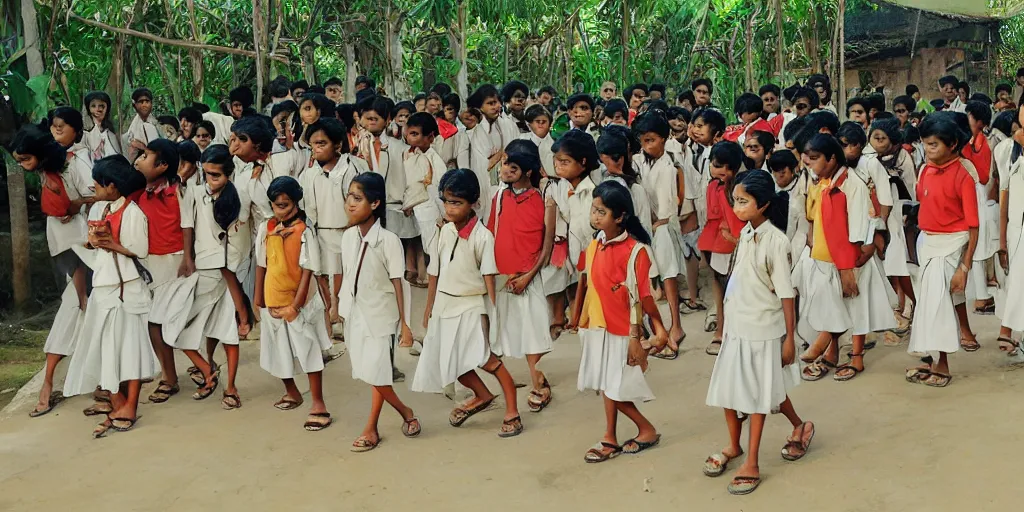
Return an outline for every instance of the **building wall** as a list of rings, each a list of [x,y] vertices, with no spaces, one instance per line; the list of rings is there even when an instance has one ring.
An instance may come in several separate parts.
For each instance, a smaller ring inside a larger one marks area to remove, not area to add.
[[[904,94],[906,84],[916,84],[920,89],[923,97],[928,100],[939,97],[937,81],[943,76],[950,74],[963,78],[964,74],[963,62],[965,54],[963,50],[951,48],[923,48],[916,51],[912,64],[909,56],[883,59],[861,61],[847,66],[845,77],[849,97],[855,97],[862,88],[883,86],[888,103],[897,96]],[[869,72],[871,83],[862,83],[862,78],[866,77]]]

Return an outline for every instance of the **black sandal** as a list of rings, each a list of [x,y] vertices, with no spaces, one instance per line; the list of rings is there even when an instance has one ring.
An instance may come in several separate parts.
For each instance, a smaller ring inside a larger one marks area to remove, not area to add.
[[[159,385],[149,397],[148,399],[150,403],[163,403],[169,400],[169,398],[179,393],[180,389],[177,383],[173,384],[173,385],[164,381],[160,381]]]
[[[647,442],[640,441],[636,438],[631,439],[622,445],[623,452],[627,454],[639,454],[639,453],[655,446],[660,444],[661,434],[657,434],[655,439],[653,441]],[[636,449],[632,451],[629,447],[630,443],[636,444]]]
[[[330,426],[333,422],[330,413],[324,412],[322,413],[310,413],[309,416],[304,424],[304,429],[307,431],[314,432],[323,430]],[[324,423],[315,420],[312,418],[324,418],[328,421]]]
[[[237,409],[242,407],[242,402],[239,396],[236,394],[224,392],[222,399],[222,407],[226,410],[230,410]]]
[[[463,409],[458,407],[453,410],[449,417],[449,422],[452,427],[460,427],[463,423],[476,414],[488,408],[496,398],[496,396],[492,396],[491,398],[470,409]]]
[[[213,393],[217,388],[219,384],[219,380],[218,376],[214,373],[213,380],[213,385],[208,387],[202,387],[193,394],[192,397],[195,400],[204,400],[213,394]]]
[[[999,343],[999,350],[1007,353],[1007,356],[1016,356],[1020,348],[1020,343],[1010,338],[1000,336],[996,339]],[[1006,345],[1010,345],[1009,349]]]
[[[126,432],[130,431],[141,417],[140,415],[135,418],[110,418],[110,423],[112,428],[118,432]],[[119,426],[117,422],[122,422],[127,423],[127,426]]]

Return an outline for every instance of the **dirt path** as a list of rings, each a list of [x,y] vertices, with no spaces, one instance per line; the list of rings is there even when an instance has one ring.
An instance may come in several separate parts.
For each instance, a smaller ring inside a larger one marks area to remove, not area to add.
[[[365,455],[347,450],[362,428],[369,403],[369,387],[351,379],[347,356],[331,364],[326,371],[326,397],[336,422],[320,434],[302,431],[306,409],[281,413],[270,406],[282,393],[281,385],[258,367],[258,342],[245,345],[239,383],[245,407],[232,412],[222,410],[216,397],[201,403],[188,398],[189,387],[165,405],[142,405],[137,430],[94,441],[89,435],[96,422],[78,412],[89,403],[84,396],[71,399],[45,418],[29,419],[24,409],[0,425],[0,511],[28,510],[349,510],[610,510],[641,506],[650,509],[789,511],[801,505],[817,511],[906,511],[929,503],[943,510],[1010,510],[1017,505],[1018,463],[1024,434],[1018,424],[1024,416],[1021,375],[995,347],[995,317],[971,317],[984,349],[974,354],[959,353],[950,360],[956,380],[945,390],[904,383],[903,368],[916,362],[901,348],[878,347],[867,354],[868,371],[849,383],[804,383],[791,395],[799,413],[819,426],[813,447],[803,462],[786,463],[778,455],[790,427],[782,416],[771,416],[765,430],[761,462],[764,483],[753,496],[738,498],[726,494],[727,477],[708,479],[700,471],[704,457],[725,445],[727,434],[721,412],[703,405],[713,360],[702,352],[707,338],[696,315],[684,318],[687,352],[675,362],[653,361],[649,379],[658,399],[642,407],[664,435],[661,446],[639,456],[623,456],[606,464],[585,465],[582,454],[602,435],[604,410],[597,395],[575,391],[579,349],[576,336],[563,336],[543,364],[554,387],[553,405],[539,416],[524,411],[525,431],[518,439],[503,440],[495,437],[502,415],[496,410],[478,415],[457,431],[446,424],[452,403],[442,396],[412,393],[404,383],[396,387],[422,420],[424,432],[418,440],[401,437],[399,415],[387,409],[381,421],[382,447]],[[416,359],[401,351],[397,364],[412,377]],[[526,380],[526,364],[514,360],[509,367],[520,380]],[[620,442],[634,434],[625,419],[620,420]],[[650,493],[644,492],[644,480],[650,478]]]

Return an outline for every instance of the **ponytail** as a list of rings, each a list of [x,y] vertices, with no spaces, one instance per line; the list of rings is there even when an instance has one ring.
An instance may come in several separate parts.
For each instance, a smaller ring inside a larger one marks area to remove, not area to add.
[[[635,213],[632,198],[628,189],[616,181],[605,181],[596,187],[593,193],[593,197],[600,198],[602,202],[612,213],[614,217],[623,217],[622,228],[632,237],[641,243],[651,245],[651,236],[643,226]]]
[[[237,190],[232,182],[228,181],[221,190],[219,196],[213,201],[213,211],[214,219],[219,226],[225,231],[238,219],[241,209],[241,202]]]
[[[746,193],[754,198],[758,209],[767,206],[764,212],[765,217],[780,230],[785,232],[788,226],[789,194],[784,191],[776,192],[774,179],[768,172],[757,170],[741,173],[735,182],[736,186],[743,185]]]

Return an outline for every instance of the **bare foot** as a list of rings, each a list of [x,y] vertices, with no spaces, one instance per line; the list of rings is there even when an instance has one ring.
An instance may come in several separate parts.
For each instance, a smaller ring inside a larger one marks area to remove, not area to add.
[[[669,334],[669,338],[667,346],[673,351],[678,352],[679,348],[679,343],[682,342],[685,337],[685,333],[677,321],[676,324],[670,329]]]
[[[52,384],[47,384],[45,382],[40,391],[39,400],[36,406],[33,410],[34,413],[41,413],[51,407],[51,402]]]

